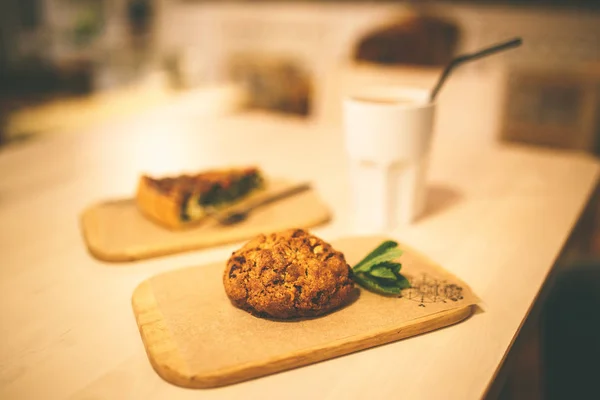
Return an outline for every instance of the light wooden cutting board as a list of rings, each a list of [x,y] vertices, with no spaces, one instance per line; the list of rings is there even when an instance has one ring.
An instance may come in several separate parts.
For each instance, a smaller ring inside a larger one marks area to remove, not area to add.
[[[208,219],[195,227],[177,231],[173,231],[160,226],[144,217],[138,210],[133,199],[109,201],[94,205],[83,212],[80,221],[83,236],[89,252],[95,257],[103,261],[120,262],[138,260],[204,248],[248,239],[262,232],[269,232],[293,228],[310,228],[328,222],[331,217],[330,211],[313,188],[259,208],[251,213],[247,220],[232,226],[223,226],[213,219]],[[270,181],[266,190],[252,197],[252,201],[274,194],[297,184],[279,179]]]
[[[141,283],[133,294],[132,305],[144,346],[152,366],[163,379],[176,385],[191,388],[205,388],[222,386],[313,363],[438,329],[459,322],[470,316],[478,300],[467,285],[409,247],[399,244],[405,252],[400,259],[403,265],[402,272],[412,282],[413,288],[405,290],[401,298],[384,297],[361,289],[357,299],[345,307],[322,317],[289,322],[281,322],[259,318],[234,307],[227,298],[222,283],[225,262],[163,273]],[[332,242],[333,247],[344,253],[349,264],[353,265],[385,239],[374,237],[355,237]]]

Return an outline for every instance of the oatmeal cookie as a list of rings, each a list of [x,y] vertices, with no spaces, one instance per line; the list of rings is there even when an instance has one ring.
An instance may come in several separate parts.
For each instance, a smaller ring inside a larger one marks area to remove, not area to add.
[[[351,270],[342,253],[333,249],[331,245],[301,229],[293,229],[281,232],[258,236],[233,253],[227,263],[223,277],[224,286],[227,295],[234,305],[255,315],[283,319],[319,316],[346,304],[351,298],[355,287],[350,276]]]

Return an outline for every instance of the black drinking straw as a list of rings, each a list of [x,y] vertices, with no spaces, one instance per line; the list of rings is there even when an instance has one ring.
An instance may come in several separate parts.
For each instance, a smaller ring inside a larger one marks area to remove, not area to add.
[[[464,63],[482,58],[501,51],[507,50],[511,48],[518,47],[522,44],[522,39],[519,37],[506,42],[500,43],[471,54],[462,55],[455,58],[446,66],[436,85],[432,91],[430,97],[430,102],[433,102],[440,90],[442,86],[450,74],[455,68]]]

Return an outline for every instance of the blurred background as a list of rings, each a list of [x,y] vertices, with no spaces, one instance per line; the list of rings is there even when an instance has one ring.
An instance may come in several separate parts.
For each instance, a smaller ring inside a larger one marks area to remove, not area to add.
[[[0,149],[61,132],[85,133],[88,127],[146,112],[157,107],[176,107],[207,117],[258,110],[336,127],[341,125],[341,97],[366,84],[407,84],[430,88],[450,58],[517,36],[524,38],[523,47],[465,66],[455,72],[440,96],[436,126],[448,135],[472,135],[483,143],[502,142],[566,149],[596,155],[600,150],[600,4],[598,0],[338,1],[79,0],[0,0]],[[555,278],[571,282],[564,293],[550,293],[546,307],[531,317],[537,321],[527,324],[502,372],[502,385],[496,391],[501,398],[562,398],[581,384],[582,375],[600,376],[599,364],[573,357],[572,346],[587,346],[587,354],[600,356],[597,324],[584,315],[575,321],[565,321],[559,309],[581,303],[581,293],[600,293],[597,260],[600,256],[600,220],[595,196],[558,264],[565,266]],[[598,294],[584,300],[588,311],[597,314]],[[571,343],[561,354],[555,350],[557,343]]]

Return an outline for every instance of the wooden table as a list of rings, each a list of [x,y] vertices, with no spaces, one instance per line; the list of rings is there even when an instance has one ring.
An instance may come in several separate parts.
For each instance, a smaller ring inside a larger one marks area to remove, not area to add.
[[[426,216],[410,227],[398,230],[393,236],[421,250],[468,283],[483,300],[480,311],[465,322],[449,328],[314,365],[227,387],[209,390],[185,390],[166,383],[155,374],[147,360],[131,310],[130,296],[137,284],[158,272],[225,259],[238,244],[130,264],[104,264],[87,255],[78,227],[78,213],[89,204],[102,199],[131,195],[139,172],[164,173],[234,163],[259,162],[268,172],[292,178],[312,180],[335,212],[334,222],[314,232],[328,240],[351,233],[351,212],[340,128],[261,114],[213,118],[154,113],[141,118],[98,127],[81,135],[55,135],[3,150],[0,159],[0,399],[88,399],[361,398],[472,399],[484,396],[595,186],[600,171],[598,162],[588,156],[482,143],[466,137],[437,135],[432,154],[430,202]]]

